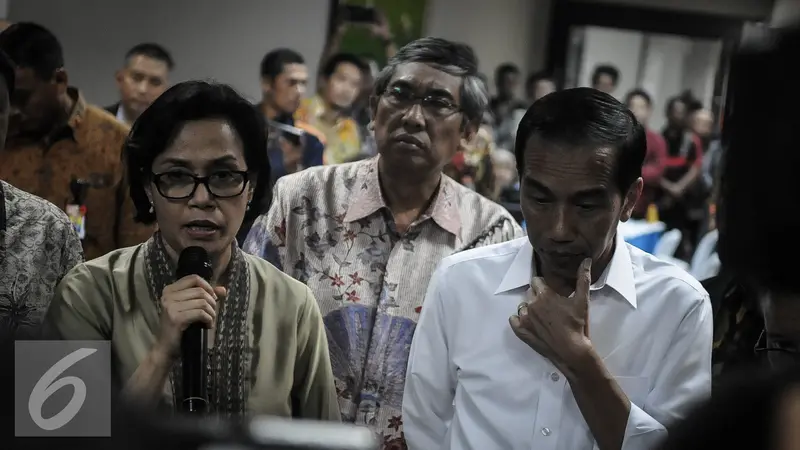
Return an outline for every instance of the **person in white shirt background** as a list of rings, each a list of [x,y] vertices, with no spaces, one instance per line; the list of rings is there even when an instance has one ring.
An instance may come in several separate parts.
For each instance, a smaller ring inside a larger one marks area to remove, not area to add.
[[[681,270],[625,243],[616,231],[618,223],[629,219],[642,188],[641,169],[646,150],[645,131],[625,106],[609,95],[587,87],[551,93],[532,105],[519,126],[515,151],[521,183],[521,207],[528,226],[528,237],[465,252],[444,259],[431,280],[411,348],[403,404],[405,435],[410,450],[503,450],[654,449],[666,436],[668,427],[711,393],[712,313],[708,295],[697,281]]]

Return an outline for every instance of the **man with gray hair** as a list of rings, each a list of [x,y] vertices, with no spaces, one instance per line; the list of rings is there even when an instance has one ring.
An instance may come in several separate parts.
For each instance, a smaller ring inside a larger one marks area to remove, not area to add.
[[[343,420],[371,426],[381,437],[385,447],[403,445],[401,407],[409,348],[430,276],[441,259],[462,250],[498,243],[522,236],[522,230],[506,210],[442,174],[443,169],[463,143],[474,137],[488,103],[486,87],[478,76],[476,56],[468,46],[437,38],[422,38],[401,48],[377,77],[370,103],[378,156],[354,163],[310,168],[282,178],[276,183],[272,209],[254,223],[243,249],[266,259],[311,288],[323,313]]]

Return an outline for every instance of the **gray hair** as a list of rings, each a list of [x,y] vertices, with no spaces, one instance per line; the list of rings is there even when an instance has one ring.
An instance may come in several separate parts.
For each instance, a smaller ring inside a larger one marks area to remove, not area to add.
[[[460,89],[461,108],[465,115],[468,122],[479,123],[488,107],[489,101],[487,86],[478,71],[478,61],[471,47],[464,44],[433,37],[426,37],[411,42],[400,49],[389,61],[387,65],[376,77],[373,90],[373,95],[378,96],[385,92],[398,66],[414,62],[426,64],[451,75],[460,77],[462,81]]]

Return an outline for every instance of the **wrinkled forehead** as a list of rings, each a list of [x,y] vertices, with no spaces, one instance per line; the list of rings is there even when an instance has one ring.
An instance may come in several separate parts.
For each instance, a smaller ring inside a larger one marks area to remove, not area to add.
[[[389,86],[401,84],[411,87],[416,93],[431,93],[440,92],[449,94],[453,99],[458,100],[462,81],[460,77],[449,74],[429,64],[414,62],[397,65],[394,74],[389,83]]]
[[[589,188],[603,187],[612,188],[613,184],[616,150],[606,147],[594,147],[590,145],[551,141],[534,134],[528,141],[525,150],[523,161],[522,174],[523,178],[535,181],[553,191],[578,191]]]

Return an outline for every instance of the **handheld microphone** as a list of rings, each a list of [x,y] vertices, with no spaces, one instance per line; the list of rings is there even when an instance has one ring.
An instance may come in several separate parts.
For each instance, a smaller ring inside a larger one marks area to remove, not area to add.
[[[182,375],[182,391],[183,398],[181,407],[184,412],[195,414],[205,414],[208,409],[206,370],[207,352],[207,339],[205,326],[201,323],[191,323],[182,334],[181,343]],[[181,252],[175,276],[180,279],[189,275],[197,275],[209,282],[213,275],[212,267],[209,256],[206,250],[200,247],[188,247]]]

